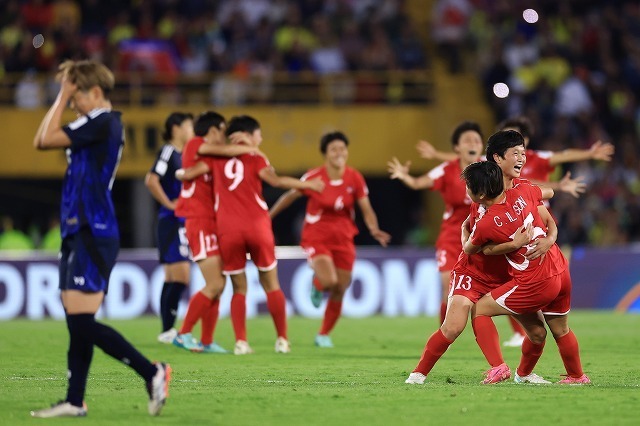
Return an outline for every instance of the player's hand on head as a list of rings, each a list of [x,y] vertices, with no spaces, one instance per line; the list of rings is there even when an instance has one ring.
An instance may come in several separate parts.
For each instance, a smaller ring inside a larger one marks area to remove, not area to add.
[[[395,157],[393,157],[392,160],[387,163],[388,169],[391,179],[401,179],[408,174],[411,162],[407,161],[404,165]]]
[[[595,160],[606,161],[611,161],[612,157],[615,152],[615,148],[613,144],[609,143],[604,143],[599,140],[593,144],[590,148],[591,158]]]
[[[72,83],[69,79],[67,75],[63,75],[61,79],[60,92],[61,95],[66,97],[69,98],[78,90],[76,84]]]
[[[560,179],[559,186],[560,190],[569,194],[575,197],[575,198],[579,198],[580,194],[584,193],[587,187],[584,181],[584,177],[581,176],[574,179],[571,178],[571,172],[567,172],[561,180]]]
[[[432,159],[436,158],[436,150],[434,146],[427,141],[421,140],[420,140],[416,146],[416,148],[422,159]]]

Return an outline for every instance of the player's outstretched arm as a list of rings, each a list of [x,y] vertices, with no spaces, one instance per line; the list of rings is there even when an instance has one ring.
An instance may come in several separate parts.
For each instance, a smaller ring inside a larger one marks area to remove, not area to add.
[[[539,187],[542,193],[542,199],[547,200],[551,199],[554,195],[556,190],[559,190],[559,182],[549,182],[534,180],[532,180],[529,182]]]
[[[577,198],[586,191],[586,184],[584,181],[584,177],[580,176],[574,179],[571,178],[571,172],[567,172],[563,178],[558,182],[558,188],[560,191],[565,192]]]
[[[459,157],[455,153],[451,152],[445,152],[437,150],[432,144],[427,141],[420,140],[416,146],[416,148],[420,155],[424,159],[435,159],[441,161],[450,161],[455,160]]]
[[[259,171],[259,175],[262,180],[272,186],[277,188],[290,189],[304,190],[306,189],[318,192],[322,192],[324,189],[324,183],[320,178],[303,181],[299,179],[287,176],[279,176],[272,167],[265,167]]]
[[[299,191],[295,189],[292,189],[281,195],[271,208],[268,213],[272,219],[282,211],[286,209],[296,200],[302,196],[303,194]]]
[[[228,157],[233,157],[245,154],[251,153],[255,153],[259,152],[258,148],[252,146],[241,144],[216,145],[208,144],[202,144],[198,149],[198,154],[203,155],[208,155]]]
[[[415,190],[422,189],[427,189],[433,187],[433,181],[427,174],[417,177],[412,177],[409,173],[410,160],[403,165],[395,156],[387,164],[391,179],[398,179],[408,187]]]
[[[71,145],[71,141],[66,133],[62,130],[61,121],[62,115],[66,106],[77,89],[75,85],[68,81],[66,76],[62,78],[60,90],[53,104],[48,111],[39,126],[35,135],[33,143],[34,147],[41,150],[68,147]]]
[[[175,171],[175,176],[177,180],[184,181],[191,181],[200,176],[210,172],[210,167],[205,163],[199,160],[195,165],[188,168],[181,168]]]
[[[606,161],[610,161],[615,151],[615,147],[610,143],[604,143],[601,141],[597,141],[588,149],[569,149],[554,153],[549,160],[550,165],[554,166],[561,163],[574,162],[590,160]]]
[[[155,200],[165,207],[170,210],[175,210],[175,201],[169,199],[164,191],[160,182],[159,176],[152,172],[148,172],[145,177],[145,184],[151,194]]]
[[[384,231],[380,230],[376,214],[372,207],[368,195],[357,200],[358,205],[361,210],[363,217],[363,219],[372,237],[378,241],[378,243],[386,248],[391,239],[391,235]]]

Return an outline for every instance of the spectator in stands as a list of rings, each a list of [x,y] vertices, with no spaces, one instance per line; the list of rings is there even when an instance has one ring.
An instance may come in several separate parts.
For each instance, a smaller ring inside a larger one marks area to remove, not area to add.
[[[33,250],[34,246],[33,241],[23,232],[14,228],[13,219],[7,215],[1,218],[2,224],[2,231],[0,234],[0,250]]]

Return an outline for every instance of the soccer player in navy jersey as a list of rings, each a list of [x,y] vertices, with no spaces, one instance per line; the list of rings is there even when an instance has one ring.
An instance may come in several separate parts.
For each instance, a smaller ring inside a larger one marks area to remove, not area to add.
[[[67,355],[68,385],[66,398],[48,408],[31,412],[31,416],[44,418],[69,416],[73,417],[86,416],[87,412],[83,402],[88,374],[95,345],[114,358],[130,366],[144,379],[149,398],[147,411],[152,415],[159,415],[168,394],[171,369],[167,363],[151,363],[114,329],[96,321],[95,316],[108,289],[109,276],[115,263],[119,248],[119,232],[111,192],[116,172],[124,145],[123,128],[119,112],[112,111],[108,96],[114,85],[114,76],[107,67],[94,61],[76,61],[68,60],[60,65],[57,77],[62,83],[58,96],[40,124],[33,142],[36,149],[66,149],[68,164],[64,179],[61,206],[61,229],[62,243],[59,266],[61,297],[65,312],[70,339]],[[65,126],[61,126],[61,117],[67,104],[77,113],[78,119]]]
[[[176,202],[180,195],[181,183],[175,176],[175,171],[182,167],[181,155],[185,145],[194,135],[193,115],[187,113],[179,112],[172,112],[165,121],[163,136],[165,143],[160,151],[152,168],[146,175],[145,183],[153,197],[160,205],[158,211],[157,232],[156,236],[160,262],[163,266],[165,277],[160,300],[160,314],[162,325],[162,331],[158,338],[158,342],[171,344],[178,333],[174,326],[180,299],[190,280],[190,268],[189,249],[184,219],[175,215]]]

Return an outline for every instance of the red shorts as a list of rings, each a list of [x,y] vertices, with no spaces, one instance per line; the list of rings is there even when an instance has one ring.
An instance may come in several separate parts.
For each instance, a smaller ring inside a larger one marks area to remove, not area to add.
[[[223,264],[223,273],[229,275],[241,273],[245,268],[247,259],[246,254],[249,253],[253,262],[260,271],[267,271],[276,267],[277,263],[275,255],[275,243],[273,233],[270,229],[258,230],[252,229],[250,230],[241,230],[226,232],[219,236],[220,252]]]
[[[191,252],[193,261],[198,261],[210,257],[216,256],[220,254],[216,232],[216,224],[215,219],[203,217],[187,218],[185,221],[186,234]]]
[[[474,303],[477,303],[480,298],[500,286],[500,284],[492,283],[487,283],[470,276],[470,275],[461,274],[454,269],[451,273],[451,278],[449,288],[449,297],[456,295],[460,295],[465,297]]]
[[[545,313],[565,314],[569,311],[570,305],[571,281],[569,273],[567,269],[566,271],[540,282],[529,284],[520,284],[512,280],[491,291],[491,296],[499,305],[512,312],[518,314],[531,313],[541,310]]]
[[[326,245],[321,243],[313,242],[309,243],[305,242],[300,244],[307,255],[309,262],[315,257],[319,255],[327,255],[331,257],[336,268],[349,271],[352,271],[356,256],[356,251],[355,246],[353,243],[342,245]]]
[[[461,251],[460,247],[446,246],[442,247],[438,247],[436,251],[436,258],[439,272],[445,272],[452,271],[457,261]]]
[[[541,309],[542,313],[546,315],[566,315],[570,311],[572,282],[569,267],[560,275],[561,279],[561,288],[557,297],[550,303],[542,308]]]

